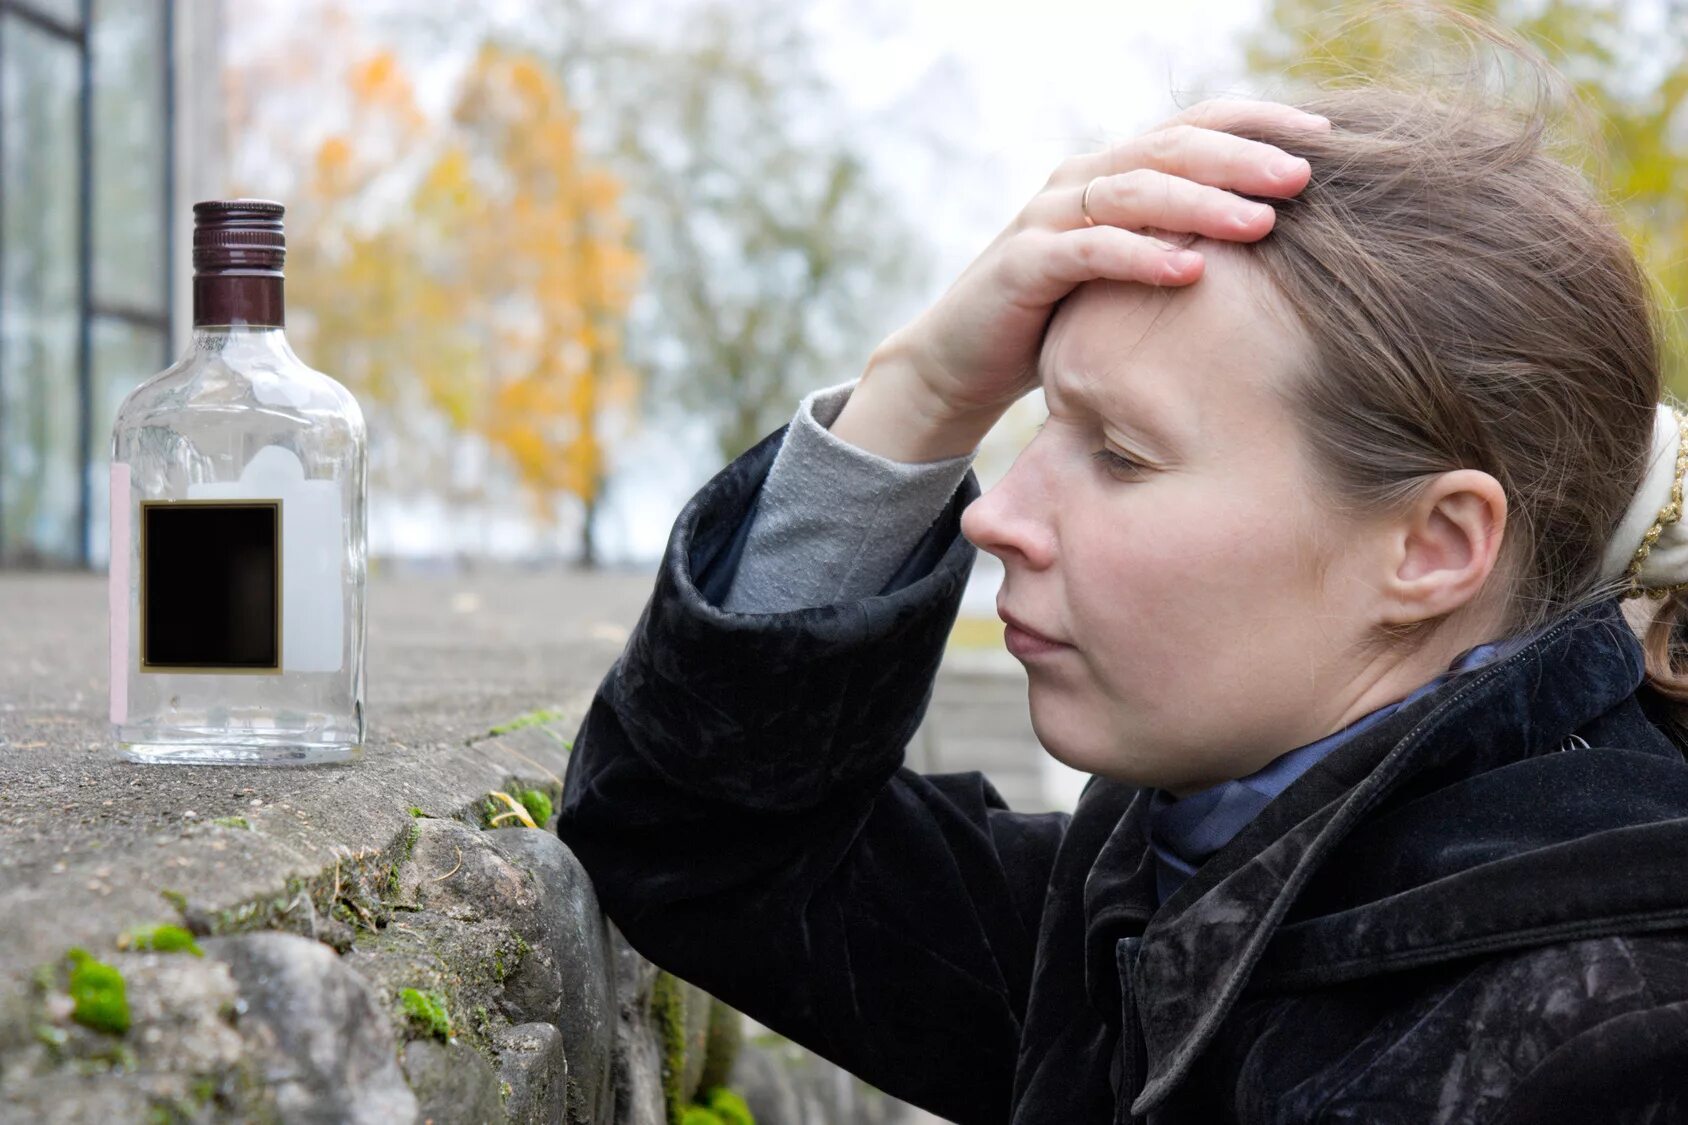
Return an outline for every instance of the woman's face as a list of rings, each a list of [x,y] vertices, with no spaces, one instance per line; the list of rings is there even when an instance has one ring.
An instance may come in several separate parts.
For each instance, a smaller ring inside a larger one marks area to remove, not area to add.
[[[1176,288],[1094,280],[1071,293],[1051,319],[1040,359],[1049,417],[1000,482],[964,510],[962,534],[1005,564],[998,610],[1063,647],[1025,655],[1033,727],[1049,753],[1075,769],[1184,793],[1255,771],[1288,750],[1322,736],[1389,699],[1384,664],[1359,654],[1370,627],[1366,549],[1316,499],[1321,493],[1282,391],[1304,365],[1305,343],[1287,312],[1271,318],[1263,309],[1276,297],[1237,245],[1202,239],[1206,273],[1193,284]],[[1101,450],[1144,467],[1105,464]]]

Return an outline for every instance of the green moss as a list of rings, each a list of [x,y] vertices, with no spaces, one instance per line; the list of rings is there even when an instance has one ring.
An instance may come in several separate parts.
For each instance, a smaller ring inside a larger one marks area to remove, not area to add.
[[[234,815],[211,819],[211,824],[227,828],[251,830],[251,826],[244,816]]]
[[[138,1059],[134,1052],[125,1041],[118,1037],[107,1041],[103,1047],[86,1051],[68,1063],[80,1074],[87,1076],[97,1076],[114,1071],[134,1073],[138,1068]]]
[[[319,929],[324,916],[344,922],[355,931],[375,932],[391,917],[392,909],[385,894],[391,885],[394,864],[408,855],[415,837],[406,832],[388,850],[344,857],[306,877],[288,876],[281,894],[269,894],[217,912],[206,919],[205,931],[217,936],[275,929],[320,938],[343,951],[349,944],[332,929],[324,937]]]
[[[197,945],[192,934],[182,927],[170,923],[156,926],[132,928],[118,940],[120,948],[132,948],[163,952],[186,951],[200,957],[204,956],[203,950]]]
[[[693,1103],[682,1107],[680,1125],[755,1125],[754,1118],[745,1100],[738,1094],[722,1086],[716,1086],[708,1089],[702,1101]]]
[[[697,1088],[704,1090],[726,1085],[741,1047],[743,1036],[743,1020],[740,1013],[718,998],[711,996],[710,1001],[704,1052],[704,1061]]]
[[[314,899],[317,891],[312,882],[297,876],[291,876],[285,880],[283,894],[267,899],[256,899],[221,910],[210,918],[208,927],[211,934],[219,936],[228,934],[270,929],[287,929],[286,920],[291,912],[298,916],[293,929],[298,932],[308,932],[304,916],[309,912],[295,909],[295,901],[301,893],[310,893]],[[327,910],[326,894],[320,908]]]
[[[494,976],[501,983],[519,967],[532,948],[519,932],[509,931],[511,957],[507,962],[505,954],[505,947],[502,943],[494,948],[493,958]]]
[[[681,1088],[684,1072],[685,1034],[681,982],[666,970],[659,970],[653,983],[651,1006],[661,1057],[661,1075],[666,1121],[671,1125],[684,1125],[685,1096]]]
[[[215,1092],[215,1084],[208,1079],[202,1079],[193,1086],[188,1099],[171,1097],[167,1100],[155,1102],[151,1108],[147,1120],[150,1125],[189,1125],[204,1119],[203,1109]]]
[[[565,718],[565,713],[558,709],[549,708],[530,711],[502,724],[496,725],[489,729],[489,735],[497,736],[507,734],[514,731],[559,720]]]
[[[147,1125],[189,1125],[201,1119],[200,1106],[178,1099],[173,1098],[167,1101],[155,1102],[148,1112]]]
[[[427,816],[419,806],[411,806],[408,811],[413,818],[419,818]]]
[[[357,932],[376,932],[389,920],[396,905],[389,902],[399,868],[411,854],[421,830],[414,819],[387,850],[344,857],[306,877],[292,876],[286,879],[283,893],[263,896],[215,913],[207,921],[206,930],[216,936],[265,930],[280,930],[321,938],[342,951],[349,943],[332,930],[323,938],[318,929],[324,916],[343,922]],[[415,909],[404,904],[396,904],[399,909]]]
[[[186,897],[182,892],[170,889],[163,889],[158,893],[164,898],[180,913],[184,915],[188,912],[188,905]]]
[[[420,835],[420,826],[414,822],[409,827],[401,844],[397,855],[389,866],[386,884],[386,890],[389,897],[397,898],[400,890],[400,871],[404,863],[408,861],[413,853],[415,845]],[[412,810],[414,815],[418,815],[416,810]]]
[[[32,974],[32,979],[37,990],[43,993],[52,991],[56,986],[56,976],[54,964],[45,964],[37,967]]]
[[[33,1037],[53,1052],[56,1058],[65,1045],[68,1039],[68,1033],[62,1028],[45,1023],[39,1023],[32,1026]]]
[[[479,828],[488,829],[525,825],[516,812],[517,805],[533,821],[535,826],[543,828],[552,816],[554,802],[548,789],[525,786],[512,777],[505,786],[489,794],[480,804]],[[505,797],[515,802],[513,806]]]
[[[131,1021],[123,977],[114,966],[100,962],[80,948],[71,948],[66,955],[72,963],[69,979],[69,991],[74,1003],[72,1018],[93,1029],[119,1035],[127,1032]]]
[[[437,993],[423,991],[413,988],[404,988],[400,994],[401,1006],[405,1014],[415,1026],[424,1032],[445,1040],[451,1039],[452,1030],[444,999]]]
[[[551,799],[547,793],[538,789],[524,789],[518,795],[518,799],[526,809],[529,815],[536,825],[543,828],[549,821],[552,815],[553,807]]]
[[[755,1125],[754,1117],[742,1096],[724,1086],[715,1086],[707,1089],[704,1102],[725,1125]]]

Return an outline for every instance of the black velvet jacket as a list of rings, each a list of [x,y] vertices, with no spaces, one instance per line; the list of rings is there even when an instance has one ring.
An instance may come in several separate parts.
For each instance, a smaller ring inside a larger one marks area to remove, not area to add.
[[[919,725],[975,553],[957,524],[979,487],[972,473],[879,597],[755,616],[718,610],[783,428],[716,474],[678,516],[650,601],[580,726],[567,774],[557,830],[591,875],[604,910],[641,954],[890,1093],[959,1123],[1250,1122],[1652,1122],[1688,1119],[1688,767],[1641,682],[1641,650],[1613,601],[1564,617],[1523,649],[1404,707],[1313,766],[1157,910],[1143,819],[1148,793],[1098,776],[1088,783],[1074,813],[1014,813],[980,773],[920,774],[903,765],[904,748]]]

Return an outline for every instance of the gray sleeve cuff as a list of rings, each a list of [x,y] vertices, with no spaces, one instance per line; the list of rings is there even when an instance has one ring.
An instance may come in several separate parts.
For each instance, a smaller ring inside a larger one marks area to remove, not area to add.
[[[766,612],[820,606],[877,595],[952,497],[979,451],[936,462],[902,463],[873,454],[834,435],[830,429],[859,379],[814,391],[802,400],[765,480],[734,580],[721,608],[737,612]]]

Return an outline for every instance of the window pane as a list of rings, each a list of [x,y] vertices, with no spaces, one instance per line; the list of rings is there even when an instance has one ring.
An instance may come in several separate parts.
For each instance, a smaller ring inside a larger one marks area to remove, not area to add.
[[[0,153],[0,196],[4,201],[3,255],[0,259],[0,487],[0,562],[77,561],[78,476],[76,347],[78,334],[76,201],[77,191],[77,89],[79,54],[76,47],[14,18],[5,18],[0,59],[0,106],[4,113],[4,151]]]
[[[92,38],[94,86],[94,299],[98,303],[161,313],[166,311],[164,178],[166,156],[164,106],[163,8],[160,0],[98,0],[93,9]]]
[[[163,331],[109,318],[96,318],[93,323],[93,401],[91,411],[92,457],[87,468],[90,494],[89,563],[98,568],[109,560],[109,501],[111,434],[115,416],[123,400],[135,386],[168,365]]]

